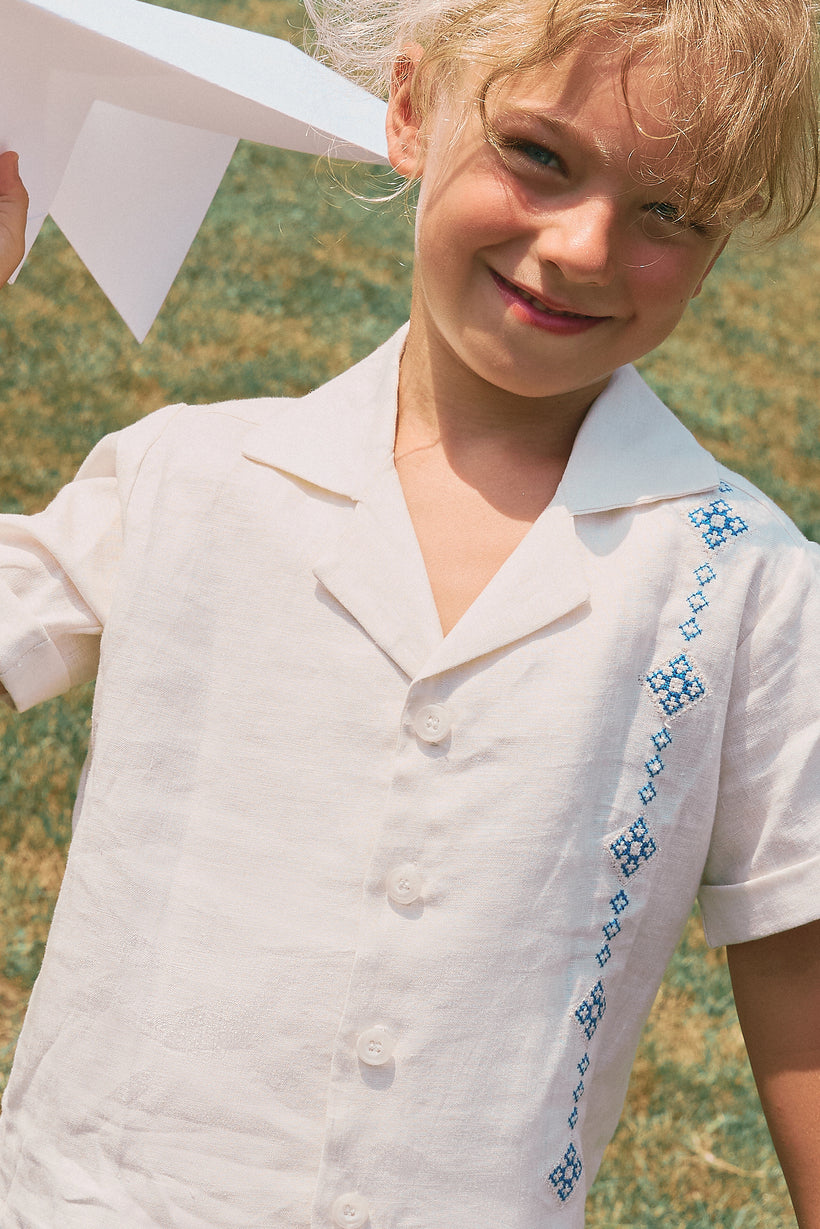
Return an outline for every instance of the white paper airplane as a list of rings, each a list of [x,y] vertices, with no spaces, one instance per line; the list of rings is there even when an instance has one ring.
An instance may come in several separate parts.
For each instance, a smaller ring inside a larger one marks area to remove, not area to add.
[[[134,0],[0,0],[0,150],[16,148],[31,201],[27,253],[49,212],[139,341],[145,337],[199,228],[240,138],[318,155],[373,162],[385,161],[384,104],[284,41]]]

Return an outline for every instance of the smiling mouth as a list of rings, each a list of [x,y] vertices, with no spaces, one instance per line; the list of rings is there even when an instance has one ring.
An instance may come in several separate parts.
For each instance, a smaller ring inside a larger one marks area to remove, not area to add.
[[[537,311],[547,315],[582,321],[597,321],[607,318],[603,316],[592,316],[588,314],[573,312],[559,307],[544,300],[505,278],[493,269],[492,276],[497,282],[511,292],[531,305]]]

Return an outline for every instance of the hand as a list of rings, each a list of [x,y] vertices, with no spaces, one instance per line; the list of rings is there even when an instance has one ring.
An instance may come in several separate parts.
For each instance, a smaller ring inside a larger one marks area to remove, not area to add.
[[[7,152],[0,156],[0,285],[4,285],[24,256],[25,227],[28,204],[28,194],[20,179],[17,167],[17,153]]]

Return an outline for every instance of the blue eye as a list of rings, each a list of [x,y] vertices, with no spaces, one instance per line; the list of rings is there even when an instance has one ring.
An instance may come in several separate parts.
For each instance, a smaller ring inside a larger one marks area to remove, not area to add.
[[[521,153],[531,161],[545,167],[560,166],[561,164],[558,155],[548,147],[536,143],[522,142],[516,146]]]
[[[558,155],[550,148],[537,142],[523,139],[509,137],[511,138],[502,138],[497,142],[497,146],[504,155],[508,157],[515,156],[538,168],[557,169],[562,169],[563,165]]]

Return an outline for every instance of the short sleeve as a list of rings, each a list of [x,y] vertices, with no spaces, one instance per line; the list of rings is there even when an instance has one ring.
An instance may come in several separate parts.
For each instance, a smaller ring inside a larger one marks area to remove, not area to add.
[[[44,511],[32,516],[0,515],[0,682],[20,712],[96,676],[100,635],[105,624],[117,579],[122,540],[122,523],[128,495],[144,455],[179,407],[169,407],[118,433],[104,437],[87,458],[73,482],[67,485]]]
[[[699,896],[707,940],[713,946],[742,942],[791,929],[820,917],[820,548],[791,533],[775,533],[749,588],[741,638],[737,650],[724,735],[718,803],[712,840]]]

